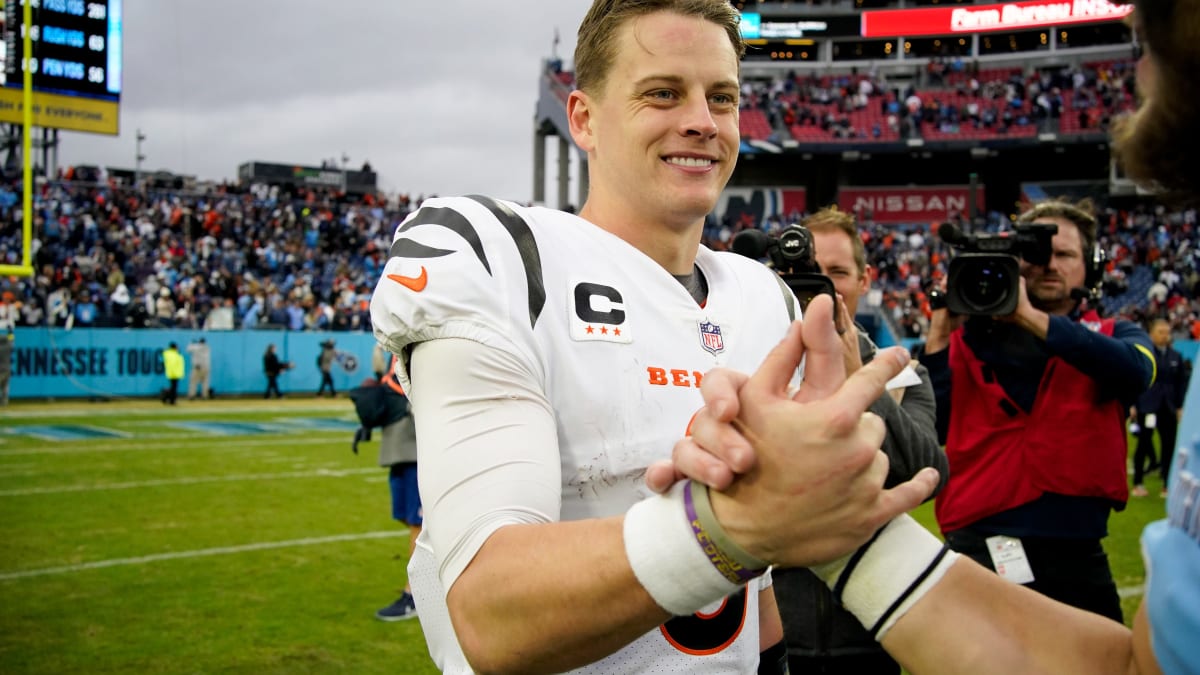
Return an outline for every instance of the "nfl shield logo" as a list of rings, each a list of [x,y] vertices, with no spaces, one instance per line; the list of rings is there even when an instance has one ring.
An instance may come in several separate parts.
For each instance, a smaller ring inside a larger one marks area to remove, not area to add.
[[[724,344],[720,326],[703,320],[699,325],[699,330],[702,347],[707,351],[715,355],[724,350]]]

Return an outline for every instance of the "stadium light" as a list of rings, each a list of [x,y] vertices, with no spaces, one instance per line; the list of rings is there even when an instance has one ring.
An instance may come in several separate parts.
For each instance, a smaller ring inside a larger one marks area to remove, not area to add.
[[[138,128],[136,132],[135,155],[135,171],[134,188],[137,189],[141,183],[141,170],[142,162],[146,159],[146,155],[142,154],[141,147],[142,143],[146,140],[147,136]]]

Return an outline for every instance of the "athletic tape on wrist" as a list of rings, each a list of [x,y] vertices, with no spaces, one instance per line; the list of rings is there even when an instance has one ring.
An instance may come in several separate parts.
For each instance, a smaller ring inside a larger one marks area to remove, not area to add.
[[[635,576],[658,605],[675,616],[688,616],[736,592],[746,582],[733,580],[717,566],[709,552],[702,546],[692,525],[685,499],[686,482],[679,482],[665,495],[651,497],[636,504],[626,513],[623,530],[626,553]]]
[[[881,640],[890,628],[930,589],[936,584],[958,556],[908,515],[901,515],[891,521],[866,544],[852,554],[836,561],[812,569],[834,592],[835,598],[865,626],[877,640]]]

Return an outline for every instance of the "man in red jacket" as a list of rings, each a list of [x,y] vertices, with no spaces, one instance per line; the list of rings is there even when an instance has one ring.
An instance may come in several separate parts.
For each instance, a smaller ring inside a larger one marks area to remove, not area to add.
[[[1104,319],[1081,302],[1099,278],[1101,261],[1095,255],[1096,222],[1088,205],[1047,200],[1021,215],[1017,223],[1057,225],[1047,265],[1022,264],[1022,289],[1016,310],[1008,316],[966,318],[935,310],[921,362],[929,369],[937,400],[938,426],[950,465],[950,478],[937,499],[936,517],[949,545],[1013,582],[1022,583],[1056,600],[1121,621],[1120,603],[1101,539],[1106,536],[1109,512],[1123,509],[1127,499],[1125,410],[1152,381],[1154,362],[1148,335],[1132,322]]]

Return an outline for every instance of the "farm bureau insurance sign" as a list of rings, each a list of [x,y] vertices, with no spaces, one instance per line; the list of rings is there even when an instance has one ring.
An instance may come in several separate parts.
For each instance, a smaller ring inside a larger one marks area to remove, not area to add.
[[[1129,14],[1134,6],[1130,4],[1116,4],[1103,0],[1073,0],[1069,1],[1035,0],[1035,1],[961,7],[945,7],[921,9],[868,11],[862,14],[862,37],[910,37],[1014,30],[1118,20]]]

